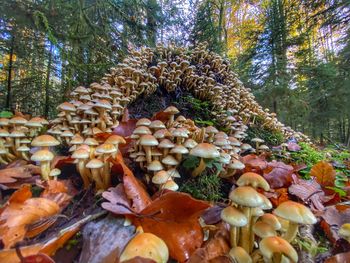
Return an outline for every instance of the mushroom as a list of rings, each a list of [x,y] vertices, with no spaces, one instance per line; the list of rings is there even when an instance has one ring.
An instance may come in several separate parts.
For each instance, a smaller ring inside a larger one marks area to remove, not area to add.
[[[203,172],[205,170],[206,166],[204,159],[211,159],[216,158],[220,156],[220,153],[219,153],[214,145],[207,143],[200,143],[193,148],[192,148],[189,154],[200,158],[200,162],[198,167],[192,172],[192,176],[197,176]]]
[[[164,113],[169,114],[169,119],[167,123],[167,126],[170,127],[171,127],[171,126],[174,121],[174,116],[179,113],[179,111],[176,107],[172,106],[167,107],[164,111]]]
[[[101,179],[100,173],[100,169],[104,166],[103,162],[97,159],[92,159],[86,164],[86,168],[89,168],[91,171],[92,177],[95,182],[96,186],[96,189],[100,191],[103,190],[104,190],[104,185]]]
[[[343,224],[339,230],[339,235],[345,239],[350,243],[350,223],[346,223],[344,224]]]
[[[259,207],[264,203],[264,201],[259,194],[255,189],[249,186],[240,186],[230,192],[229,197],[230,200],[237,204],[242,208],[243,212],[247,219],[248,223],[242,229],[242,237],[240,241],[240,245],[249,253],[253,245],[253,240],[251,240],[251,226],[252,208]]]
[[[229,252],[229,256],[233,261],[235,263],[251,263],[253,262],[251,257],[250,256],[242,247],[237,246],[232,248],[231,249]]]
[[[261,252],[266,262],[279,263],[281,262],[283,256],[286,257],[293,262],[298,262],[298,255],[294,248],[284,239],[280,237],[276,236],[271,236],[264,238],[260,241],[259,245],[259,249]]]
[[[141,136],[139,144],[144,147],[144,148],[146,155],[147,164],[150,164],[152,161],[151,148],[152,146],[156,146],[159,144],[157,140],[153,135],[147,134]]]
[[[46,149],[42,149],[42,150],[37,151],[31,156],[31,160],[35,162],[39,162],[40,164],[41,172],[41,176],[44,181],[50,180],[49,176],[50,172],[50,162],[53,160],[54,156],[50,151]]]
[[[248,172],[243,174],[239,177],[239,178],[236,183],[239,186],[250,186],[256,189],[257,188],[261,188],[265,191],[269,191],[270,189],[270,187],[268,183],[263,177],[256,173],[252,172]]]
[[[81,176],[83,181],[84,186],[84,190],[88,188],[90,184],[90,180],[89,179],[90,175],[89,170],[85,167],[86,163],[86,162],[89,158],[89,153],[87,150],[83,149],[76,149],[72,155],[72,159],[73,158],[78,160],[77,165],[77,170]]]
[[[293,241],[298,231],[298,224],[316,224],[317,220],[313,213],[305,206],[296,202],[292,201],[287,201],[280,204],[273,212],[276,215],[280,217],[289,221],[289,226],[283,238],[289,242]]]
[[[58,140],[52,136],[50,135],[42,135],[33,139],[33,140],[31,143],[31,145],[35,147],[39,147],[42,149],[47,149],[47,151],[49,147],[56,146],[60,144]]]
[[[231,206],[228,206],[221,211],[221,219],[230,225],[230,239],[231,247],[236,247],[238,242],[239,234],[239,227],[241,227],[245,226],[248,222],[246,216],[239,210]]]
[[[144,233],[143,232],[137,234],[128,242],[121,255],[119,259],[120,262],[128,261],[136,257],[144,258],[152,260],[158,263],[167,263],[169,258],[169,253],[168,248],[164,241],[155,235],[150,233]]]

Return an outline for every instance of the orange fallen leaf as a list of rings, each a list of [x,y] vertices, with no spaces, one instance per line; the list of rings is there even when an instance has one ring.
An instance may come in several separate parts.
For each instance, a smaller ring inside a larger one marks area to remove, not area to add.
[[[27,256],[21,259],[21,263],[55,263],[54,260],[47,255],[42,253],[38,253],[38,254]]]
[[[59,206],[53,201],[43,198],[31,198],[30,188],[26,185],[14,193],[14,195],[10,198],[8,203],[2,210],[0,216],[0,238],[4,244],[4,248],[9,248],[14,245],[25,237],[27,232],[27,227],[32,224],[41,220],[51,217],[59,212]],[[42,229],[46,229],[44,226]]]
[[[265,169],[266,169],[268,163],[267,162],[263,156],[258,156],[254,154],[250,154],[241,158],[241,161],[245,164],[246,168],[243,170],[246,172],[253,171],[260,172]]]
[[[210,206],[207,202],[195,199],[184,193],[170,191],[152,201],[153,202],[140,213],[145,217],[138,217],[134,219],[136,225],[141,225],[144,231],[152,233],[163,239],[169,248],[170,256],[180,262],[186,261],[196,249],[201,247],[203,240],[203,234],[202,229],[198,221],[198,219],[202,212]]]
[[[263,175],[270,185],[270,187],[274,189],[277,188],[281,188],[290,186],[292,182],[292,175],[294,171],[294,170],[293,166],[282,163],[284,162],[273,161],[269,162],[266,168]]]
[[[9,188],[18,188],[18,184],[20,184],[24,182],[22,181],[30,180],[34,174],[40,174],[40,167],[35,166],[30,164],[31,165],[26,165],[18,167],[7,168],[0,170],[0,184],[2,184],[8,187]]]
[[[340,253],[325,260],[325,263],[343,263],[350,262],[350,252],[346,252],[344,253]]]
[[[62,209],[67,206],[72,198],[72,197],[68,192],[68,188],[66,184],[65,185],[66,181],[52,180],[50,180],[45,182],[44,186],[44,190],[41,194],[40,196],[44,198],[49,199],[53,201],[58,204],[61,209]]]
[[[151,199],[146,190],[142,186],[140,182],[136,179],[132,172],[127,166],[124,162],[122,155],[119,151],[117,157],[112,161],[114,164],[113,170],[119,170],[123,175],[123,184],[125,193],[128,199],[132,201],[131,208],[137,212],[139,212],[145,208],[151,203]]]
[[[288,189],[286,188],[281,188],[277,189],[273,189],[273,190],[269,192],[265,192],[266,197],[268,197],[273,205],[275,207],[276,207],[280,204],[284,202],[289,200],[288,191]]]
[[[318,183],[322,186],[333,186],[334,184],[336,173],[332,165],[325,161],[320,161],[311,168],[310,174],[315,177]]]

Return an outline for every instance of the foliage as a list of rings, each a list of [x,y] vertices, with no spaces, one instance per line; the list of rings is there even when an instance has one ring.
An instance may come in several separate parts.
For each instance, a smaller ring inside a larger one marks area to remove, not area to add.
[[[301,150],[296,152],[291,152],[290,154],[293,161],[298,164],[303,164],[307,165],[308,168],[310,168],[315,164],[320,161],[324,160],[326,158],[325,154],[321,151],[320,151],[313,147],[309,144],[302,142],[298,144],[301,146]]]
[[[13,116],[12,112],[6,111],[1,111],[0,114],[0,118],[11,118]]]
[[[274,146],[279,145],[284,141],[284,137],[283,134],[278,131],[275,131],[271,130],[267,127],[259,125],[251,125],[248,130],[246,139],[248,142],[253,138],[257,137],[263,139],[267,145],[271,145]]]

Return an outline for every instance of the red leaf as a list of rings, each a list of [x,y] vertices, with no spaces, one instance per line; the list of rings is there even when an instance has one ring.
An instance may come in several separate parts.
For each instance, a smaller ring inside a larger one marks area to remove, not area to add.
[[[269,191],[271,192],[265,192],[265,196],[269,198],[274,207],[276,207],[280,204],[284,202],[289,200],[288,191],[288,189],[286,188],[280,188],[278,189],[273,189]]]
[[[110,202],[103,202],[102,205],[103,208],[113,213],[118,214],[125,215],[130,214],[134,214],[133,210],[132,210],[130,202],[127,198],[124,188],[123,184],[120,184],[113,188],[110,188],[106,191],[102,193],[102,196]]]
[[[165,123],[166,122],[168,121],[171,114],[169,113],[163,112],[165,111],[162,111],[155,113],[152,118],[152,120],[159,120]]]
[[[333,186],[334,184],[336,173],[332,165],[325,161],[320,161],[311,168],[310,174],[315,177],[316,177],[317,182],[323,186]]]
[[[137,119],[131,119],[126,122],[120,122],[120,124],[113,130],[113,134],[120,135],[118,136],[126,137],[130,136],[133,132],[136,126]]]
[[[152,233],[163,239],[169,248],[170,256],[178,261],[183,262],[188,259],[193,252],[202,245],[203,239],[202,229],[198,221],[198,219],[201,213],[210,206],[207,202],[193,199],[190,195],[178,192],[173,192],[169,191],[155,200],[146,208],[140,213],[144,215],[155,215],[153,216],[147,216],[139,218],[135,218],[135,223],[142,226],[144,231]]]
[[[254,170],[260,171],[266,169],[268,164],[264,157],[262,156],[258,156],[254,154],[250,154],[241,158],[241,161],[245,164],[246,168],[245,170],[249,171]]]
[[[281,188],[290,186],[292,182],[292,175],[294,171],[294,169],[291,165],[287,165],[282,162],[273,161],[269,163],[268,164],[268,168],[264,170],[264,174],[263,175],[270,185],[270,187],[274,189],[277,188]]]
[[[45,254],[39,253],[35,255],[32,255],[25,257],[21,260],[21,263],[55,263],[55,262],[52,258]]]
[[[350,262],[350,252],[344,252],[346,253],[341,253],[329,258],[325,260],[325,263],[343,263]]]
[[[289,142],[287,147],[289,151],[300,151],[301,149],[301,148],[297,143]]]

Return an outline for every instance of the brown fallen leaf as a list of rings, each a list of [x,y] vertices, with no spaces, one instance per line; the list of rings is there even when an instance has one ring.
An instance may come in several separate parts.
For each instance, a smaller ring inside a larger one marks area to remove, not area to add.
[[[292,177],[294,170],[293,166],[284,164],[283,162],[279,162],[274,160],[274,161],[268,163],[268,165],[264,171],[263,176],[268,182],[269,183],[271,188],[275,189],[276,188],[282,188],[290,186],[292,182]]]
[[[340,238],[338,234],[339,228],[345,223],[349,223],[350,221],[350,208],[346,209],[338,210],[336,206],[329,206],[331,207],[327,207],[325,211],[321,214],[321,218],[323,219],[321,222],[321,226],[325,232],[329,240],[330,240],[334,243]]]
[[[91,222],[86,225],[83,229],[83,245],[82,250],[80,256],[79,262],[83,263],[88,262],[96,262],[103,263],[114,262],[120,257],[121,253],[128,242],[134,236],[135,232],[135,227],[131,225],[129,226],[124,226],[124,218],[118,218],[108,217],[103,219],[96,222]]]
[[[86,216],[80,220],[75,223],[64,228],[54,234],[54,236],[48,238],[33,245],[25,246],[19,248],[23,257],[26,257],[31,255],[35,255],[41,253],[51,256],[61,247],[73,236],[78,232],[81,226],[90,221],[97,218],[103,214],[101,213],[97,214]],[[0,252],[0,262],[13,263],[20,263],[20,259],[17,254],[16,249],[2,249]]]
[[[38,253],[38,254],[28,256],[21,258],[21,263],[55,263],[53,259],[47,255],[42,253]]]
[[[335,176],[336,176],[336,172],[331,164],[325,161],[321,161],[319,162],[313,166],[310,172],[311,175],[314,176],[319,184],[324,187],[327,186],[334,186]]]
[[[245,164],[246,168],[244,170],[245,172],[254,171],[259,172],[267,168],[268,161],[267,163],[266,159],[262,156],[258,156],[254,154],[250,154],[241,158],[241,161]]]
[[[197,248],[201,247],[203,240],[203,232],[198,220],[203,211],[210,206],[207,202],[195,199],[185,193],[169,191],[152,201],[153,202],[140,213],[145,217],[137,217],[134,219],[134,223],[143,227],[144,232],[152,233],[164,240],[169,249],[170,256],[180,262],[186,261]]]
[[[109,202],[103,202],[101,205],[103,208],[115,214],[126,215],[135,213],[131,207],[131,203],[128,199],[125,192],[123,184],[120,184],[115,187],[107,189],[109,190],[104,192],[103,191],[102,196]]]
[[[41,220],[51,217],[59,212],[59,206],[53,201],[43,198],[31,198],[30,186],[22,186],[24,187],[15,192],[13,196],[9,200],[8,204],[2,209],[0,216],[0,238],[4,245],[4,249],[9,248],[25,238],[27,231],[27,227],[32,224]],[[48,228],[42,226],[42,230]]]
[[[66,207],[69,203],[73,196],[72,195],[68,193],[68,187],[69,181],[63,180],[50,180],[45,182],[42,186],[44,189],[40,196],[47,199],[51,200],[58,204],[61,209],[61,210]]]
[[[0,170],[0,184],[3,185],[3,188],[10,188],[15,189],[17,188],[26,181],[27,182],[29,181],[33,183],[35,182],[32,177],[36,175],[40,174],[40,167],[38,167],[34,165],[28,164],[30,165],[26,165],[18,167],[7,168]]]
[[[228,253],[230,249],[229,238],[229,231],[224,226],[224,224],[220,224],[219,229],[213,236],[212,238],[211,238],[206,242],[204,244],[201,248],[199,248],[193,253],[188,261],[188,263],[206,263],[211,262],[216,259],[220,258]]]
[[[308,204],[309,204],[311,209],[316,210],[323,211],[325,208],[323,204],[331,200],[334,196],[335,195],[327,196],[326,196],[320,185],[317,183],[315,179],[307,180],[296,178],[294,183],[290,186],[288,190],[290,194],[292,194],[298,197],[303,201]]]
[[[350,252],[344,252],[346,253],[341,253],[331,257],[325,260],[325,263],[346,263],[350,262]]]
[[[284,202],[289,200],[288,191],[288,189],[286,188],[280,188],[278,189],[272,189],[268,192],[266,192],[264,193],[267,198],[269,198],[274,207],[276,207],[280,204]]]

